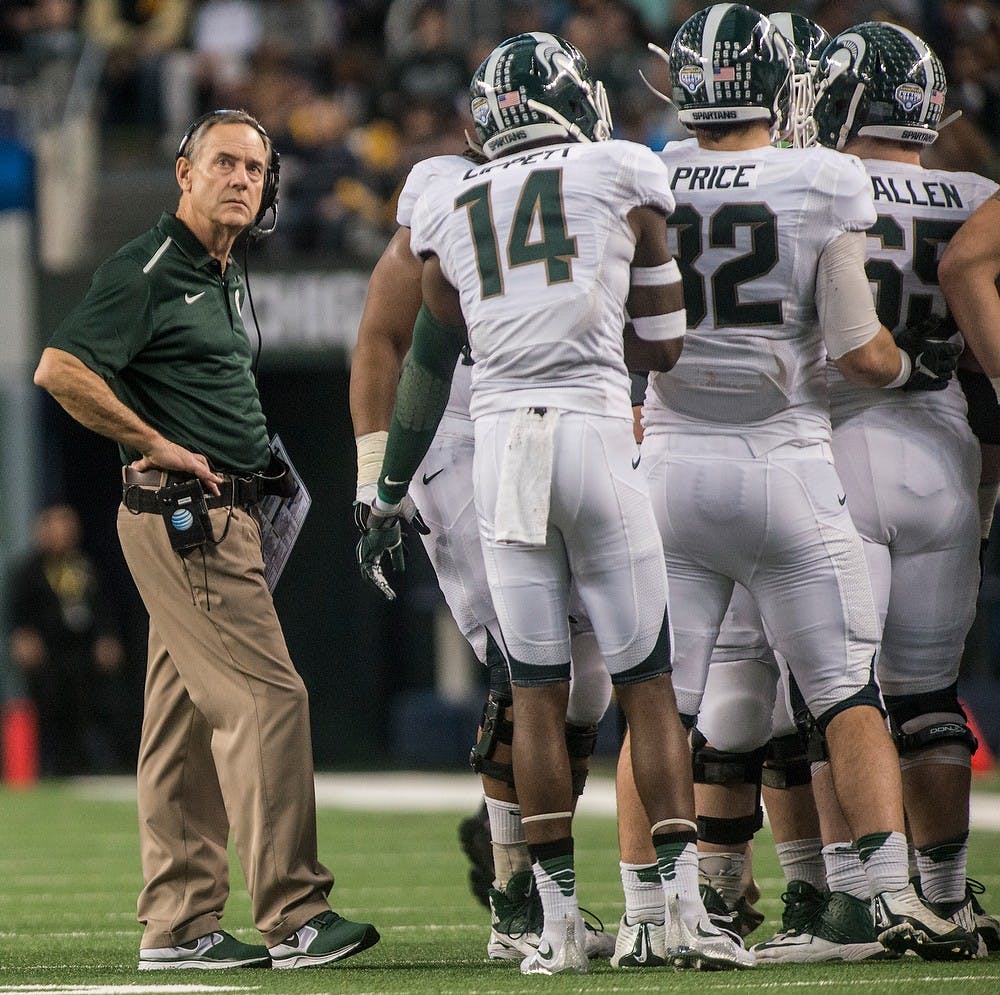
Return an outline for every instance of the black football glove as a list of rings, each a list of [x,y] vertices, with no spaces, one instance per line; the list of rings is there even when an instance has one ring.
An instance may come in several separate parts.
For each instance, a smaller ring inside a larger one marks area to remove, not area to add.
[[[356,557],[363,578],[371,584],[389,601],[395,600],[396,595],[385,576],[382,564],[383,555],[388,553],[393,570],[399,573],[405,572],[405,564],[399,514],[384,516],[376,510],[363,505],[355,505],[356,521],[366,523],[356,547]]]
[[[900,389],[905,391],[916,390],[940,390],[946,388],[956,368],[958,359],[963,349],[961,344],[950,339],[956,329],[952,319],[931,313],[920,319],[909,324],[896,338],[896,344],[910,357],[912,368],[910,376]]]

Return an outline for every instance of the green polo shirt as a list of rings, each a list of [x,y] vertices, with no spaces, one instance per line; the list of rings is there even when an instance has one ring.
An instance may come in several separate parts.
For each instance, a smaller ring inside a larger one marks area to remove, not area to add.
[[[172,214],[163,214],[154,228],[125,245],[96,270],[85,298],[57,329],[48,345],[73,355],[102,377],[123,403],[172,442],[205,456],[213,468],[246,473],[266,468],[269,461],[267,429],[251,367],[253,353],[240,315],[246,300],[245,282],[237,265],[231,259],[224,272],[190,230]],[[138,458],[142,454],[119,447],[124,464]]]

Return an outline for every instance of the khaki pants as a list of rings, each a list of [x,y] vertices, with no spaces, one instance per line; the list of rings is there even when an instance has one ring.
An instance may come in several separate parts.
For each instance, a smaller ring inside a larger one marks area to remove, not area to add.
[[[252,901],[254,923],[271,947],[325,909],[334,877],[317,859],[315,802],[307,692],[290,659],[263,573],[259,526],[251,512],[234,508],[224,541],[180,555],[171,549],[163,520],[154,513],[133,514],[121,506],[117,527],[124,555],[150,617],[149,647],[138,771],[138,809],[144,888],[138,900],[137,917],[144,925],[143,947],[173,946],[217,929],[229,891],[227,845],[230,827]],[[223,507],[210,512],[215,536],[222,536],[229,511]]]

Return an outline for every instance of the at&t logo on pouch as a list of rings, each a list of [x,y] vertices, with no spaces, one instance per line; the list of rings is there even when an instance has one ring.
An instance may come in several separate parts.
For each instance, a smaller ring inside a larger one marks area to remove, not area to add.
[[[701,66],[689,65],[682,67],[678,74],[678,78],[681,84],[688,92],[693,94],[698,88],[702,86],[704,79],[704,74]]]
[[[171,515],[171,525],[178,531],[185,531],[191,528],[195,519],[189,509],[181,508],[174,511]]]

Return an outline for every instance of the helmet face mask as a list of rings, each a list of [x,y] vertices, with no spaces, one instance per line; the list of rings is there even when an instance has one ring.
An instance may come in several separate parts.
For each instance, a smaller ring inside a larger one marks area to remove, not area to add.
[[[782,130],[788,112],[792,71],[790,46],[765,16],[742,4],[723,3],[698,11],[681,26],[672,42],[669,54],[673,103],[677,106],[679,122],[689,127],[742,123],[760,120],[768,122],[773,132]]]
[[[947,88],[946,76],[941,62],[924,41],[904,28],[882,22],[867,22],[855,26],[835,37],[823,53],[817,73],[818,95],[814,114],[820,143],[840,150],[854,137],[870,137],[929,146],[936,140]]]
[[[488,160],[542,140],[593,142],[611,138],[611,117],[603,84],[592,79],[586,60],[575,46],[551,33],[532,32],[509,38],[495,48],[477,70],[470,86],[470,108],[475,124],[476,138]]]
[[[803,15],[793,12],[780,12],[769,15],[769,19],[789,43],[792,55],[793,71],[788,121],[782,139],[798,149],[817,145],[817,128],[812,115],[817,97],[816,74],[822,53],[831,40],[830,36],[822,27]]]

